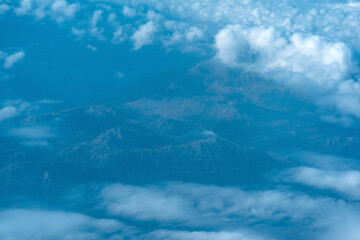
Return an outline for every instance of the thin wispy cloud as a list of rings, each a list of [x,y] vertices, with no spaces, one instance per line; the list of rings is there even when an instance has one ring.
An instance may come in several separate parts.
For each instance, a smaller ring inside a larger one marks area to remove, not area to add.
[[[23,51],[19,51],[19,52],[14,53],[5,57],[4,64],[4,68],[12,68],[15,63],[16,63],[25,57],[25,53]]]

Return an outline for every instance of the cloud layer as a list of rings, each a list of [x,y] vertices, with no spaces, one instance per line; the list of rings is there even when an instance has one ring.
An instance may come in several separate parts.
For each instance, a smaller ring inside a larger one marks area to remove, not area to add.
[[[62,239],[93,240],[108,239],[106,236],[112,236],[120,238],[122,234],[122,230],[127,230],[123,224],[115,220],[105,219],[98,219],[89,217],[81,214],[68,212],[39,210],[15,209],[11,210],[0,211],[0,238],[8,240],[22,240],[33,239],[39,240]]]

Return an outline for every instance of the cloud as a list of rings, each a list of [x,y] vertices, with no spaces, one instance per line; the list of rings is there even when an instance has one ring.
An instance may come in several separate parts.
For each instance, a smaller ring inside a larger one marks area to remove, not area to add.
[[[11,134],[18,137],[29,139],[42,139],[51,138],[55,136],[52,132],[50,127],[42,126],[32,126],[30,127],[26,127],[16,128],[12,129]]]
[[[360,224],[360,216],[349,212],[345,213],[338,213],[338,214],[335,220],[334,219],[333,227],[328,229],[325,233],[319,236],[320,240],[357,240],[360,234],[359,224]]]
[[[167,240],[169,239],[174,240],[185,240],[183,239],[192,240],[247,240],[255,240],[268,239],[263,237],[254,236],[254,234],[250,234],[239,232],[229,232],[225,231],[217,232],[193,231],[194,232],[186,231],[175,231],[163,230],[160,230],[149,233],[144,239]]]
[[[149,219],[154,219],[167,221],[168,220],[177,220],[185,218],[191,214],[191,209],[188,209],[187,203],[182,199],[176,196],[172,196],[167,193],[155,188],[149,188],[151,189],[118,184],[107,187],[103,190],[102,195],[105,201],[104,204],[106,205],[109,212],[115,215],[121,215],[130,216],[135,218],[144,220]],[[142,200],[146,199],[146,201]]]
[[[103,204],[111,215],[130,218],[134,221],[152,221],[159,222],[161,228],[145,235],[144,239],[273,239],[292,238],[305,239],[309,238],[314,239],[351,240],[356,238],[359,231],[357,225],[360,221],[360,210],[356,204],[327,197],[312,197],[303,193],[287,190],[243,190],[238,188],[213,186],[195,184],[169,183],[156,186],[136,186],[117,184],[105,187],[101,195],[103,199]],[[183,230],[189,228],[192,230]]]
[[[19,138],[24,146],[31,147],[46,147],[50,145],[48,141],[49,139],[54,138],[57,136],[49,126],[26,126],[24,127],[20,127],[14,128],[9,131],[10,135]]]
[[[286,161],[291,162],[297,166],[315,167],[316,168],[327,170],[343,171],[347,171],[357,169],[358,165],[358,160],[349,158],[342,157],[334,155],[317,153],[316,152],[302,151],[280,151],[277,153],[272,154],[272,156],[281,161]]]
[[[79,10],[80,6],[78,3],[74,3],[70,4],[64,0],[46,0],[42,1],[30,0],[21,0],[18,7],[15,8],[15,12],[18,16],[27,15],[33,15],[37,19],[42,19],[45,17],[49,16],[53,19],[60,23],[66,20],[73,18],[76,12]]]
[[[219,31],[215,38],[215,44],[218,51],[218,57],[225,63],[234,66],[240,66],[253,71],[257,68],[265,75],[272,73],[276,74],[273,78],[288,85],[297,84],[309,84],[312,86],[317,86],[322,90],[332,89],[333,85],[344,80],[347,77],[352,66],[350,50],[342,42],[330,42],[326,41],[319,36],[313,35],[306,37],[298,33],[294,33],[288,37],[283,37],[272,28],[256,28],[244,29],[237,25],[230,25]],[[275,78],[282,77],[278,79]]]
[[[86,30],[84,29],[78,29],[74,27],[73,27],[71,31],[74,35],[80,38],[84,36],[86,34]]]
[[[86,47],[92,51],[98,51],[98,48],[90,44],[89,43]]]
[[[123,234],[123,230],[127,231],[127,227],[118,221],[109,219],[98,219],[86,216],[81,214],[68,212],[57,211],[18,209],[13,209],[11,210],[4,210],[0,211],[0,238],[8,240],[16,240],[39,239],[43,240],[58,239],[69,239],[86,240],[91,239],[95,240],[106,239],[110,236],[114,235],[119,237]]]
[[[0,109],[0,121],[2,121],[6,119],[11,118],[15,116],[17,112],[15,107],[11,106],[6,106]]]
[[[168,239],[187,239],[191,240],[214,239],[230,240],[295,239],[312,239],[349,240],[356,239],[359,233],[358,226],[360,218],[360,209],[356,204],[323,197],[312,197],[303,193],[294,192],[287,189],[277,190],[245,190],[234,187],[225,187],[186,183],[165,183],[158,185],[136,186],[132,185],[116,184],[105,186],[101,192],[100,204],[94,199],[100,199],[91,190],[89,202],[96,205],[96,215],[105,215],[101,210],[105,207],[111,217],[96,218],[77,213],[71,212],[29,209],[13,209],[0,211],[0,239],[35,239],[92,239],[96,240],[109,239],[153,239],[157,240]],[[124,219],[134,226],[130,226],[113,219],[114,217]],[[84,199],[80,197],[80,204],[84,204]]]
[[[3,3],[1,3],[0,6],[0,15],[4,14],[5,13],[10,10],[11,7],[7,4]]]
[[[3,107],[0,110],[0,121],[13,118],[19,115],[20,114],[30,110],[37,107],[31,105],[30,103],[20,100],[8,100],[3,103]]]
[[[123,15],[127,17],[132,17],[136,16],[136,9],[131,8],[127,6],[124,6],[121,12],[122,12]]]
[[[116,72],[116,77],[119,78],[124,78],[125,76],[125,74],[124,73],[119,71],[120,72]]]
[[[96,27],[98,23],[102,18],[103,10],[99,9],[95,11],[94,12],[91,19],[91,25],[94,29]]]
[[[342,42],[329,41],[317,35],[311,35],[305,36],[299,33],[294,33],[288,36],[276,31],[274,28],[256,28],[244,29],[239,25],[229,25],[219,31],[215,38],[215,46],[217,50],[217,57],[224,63],[232,67],[236,67],[244,69],[248,71],[261,73],[263,77],[279,82],[310,97],[314,98],[315,103],[326,109],[330,109],[334,108],[342,114],[360,118],[360,95],[358,90],[360,87],[356,79],[351,79],[351,75],[356,71],[355,64],[352,60],[351,52],[349,48]]]
[[[360,171],[345,171],[325,170],[317,168],[307,167],[296,167],[288,170],[282,174],[282,178],[288,181],[299,183],[316,188],[328,190],[332,190],[353,199],[360,200]]]
[[[33,6],[33,1],[31,0],[22,0],[20,1],[20,5],[19,7],[15,9],[16,14],[21,15],[23,15],[27,13],[32,10]]]
[[[30,147],[40,146],[44,147],[49,145],[48,140],[56,137],[56,135],[53,128],[49,126],[45,125],[40,125],[35,123],[31,123],[34,116],[34,114],[44,111],[43,107],[47,108],[49,105],[58,104],[59,101],[48,99],[44,99],[31,103],[18,99],[16,100],[8,100],[3,102],[0,111],[0,121],[7,121],[5,126],[4,124],[3,130],[8,137],[11,136],[19,139],[23,145]]]
[[[98,23],[102,20],[103,10],[99,9],[95,11],[94,10],[92,17],[90,21],[90,34],[95,37],[96,37],[100,40],[106,40],[105,36],[103,34],[104,30],[102,27],[98,27]]]
[[[152,43],[154,39],[154,33],[155,33],[157,29],[155,25],[152,21],[151,21],[139,26],[138,30],[131,36],[131,40],[133,41],[134,50],[137,50],[141,48],[146,45],[148,45]]]
[[[223,221],[229,221],[236,218],[239,222],[246,222],[247,220],[258,221],[265,219],[275,221],[287,220],[288,221],[300,222],[304,219],[309,218],[316,217],[316,214],[324,214],[324,209],[316,209],[321,205],[333,208],[338,204],[329,199],[313,199],[305,195],[279,191],[275,190],[261,191],[244,191],[240,189],[190,184],[170,184],[164,187],[149,186],[147,187],[140,187],[118,184],[106,187],[101,194],[108,211],[112,214],[131,217],[137,219],[146,220],[186,222],[192,226],[202,224],[209,225]]]
[[[5,68],[9,68],[13,67],[14,64],[19,61],[25,57],[25,53],[22,51],[20,51],[15,53],[11,55],[10,55],[5,58],[4,66]]]
[[[112,43],[117,44],[124,42],[127,38],[127,36],[122,26],[118,26],[114,32],[113,33]]]
[[[76,4],[69,4],[64,0],[55,0],[51,5],[51,9],[54,13],[54,14],[58,15],[57,17],[57,21],[61,22],[67,18],[72,18],[76,12],[78,8],[78,5]]]
[[[310,1],[293,3],[289,1],[282,1],[279,7],[273,7],[279,5],[278,1],[274,0],[269,3],[261,1],[200,1],[190,2],[182,0],[161,1],[146,1],[142,0],[132,1],[100,1],[96,3],[106,3],[106,7],[95,11],[92,19],[89,23],[90,34],[102,40],[106,39],[108,29],[103,22],[98,24],[100,13],[109,14],[107,23],[114,28],[110,42],[118,44],[124,42],[130,36],[135,51],[158,40],[167,48],[177,47],[182,50],[206,52],[210,55],[215,52],[218,59],[232,67],[237,67],[246,71],[258,73],[264,78],[271,79],[301,93],[319,106],[322,113],[321,119],[330,122],[340,122],[347,126],[351,125],[352,119],[360,118],[360,97],[358,93],[357,64],[355,60],[360,48],[356,34],[360,21],[357,16],[358,5],[356,2],[332,3],[324,1],[314,3]],[[39,7],[39,2],[23,0],[18,8],[18,12],[32,12]],[[136,17],[136,21],[125,20],[126,24],[122,25],[115,18]],[[92,9],[92,3],[84,3],[84,9]],[[118,5],[122,14],[117,16],[114,11]],[[209,49],[213,44],[214,50]],[[53,6],[64,5],[59,3]]]
[[[194,27],[190,27],[186,34],[186,39],[191,42],[192,41],[204,38],[204,35],[202,31],[197,27],[193,26]]]

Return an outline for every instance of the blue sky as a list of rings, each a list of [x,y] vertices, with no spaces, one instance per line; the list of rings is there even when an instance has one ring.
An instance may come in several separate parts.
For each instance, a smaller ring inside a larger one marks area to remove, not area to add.
[[[360,152],[360,110],[359,57],[360,1],[200,0],[93,0],[89,1],[43,0],[0,0],[0,193],[0,238],[8,240],[89,239],[259,240],[286,239],[353,240],[360,237]]]

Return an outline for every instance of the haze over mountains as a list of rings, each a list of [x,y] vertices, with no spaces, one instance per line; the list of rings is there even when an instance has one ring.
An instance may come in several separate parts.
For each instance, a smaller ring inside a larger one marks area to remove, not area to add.
[[[175,240],[246,240],[299,239],[354,240],[359,238],[360,210],[360,130],[359,126],[360,106],[358,59],[359,2],[353,1],[227,1],[122,1],[96,1],[82,2],[59,0],[36,1],[32,0],[11,1],[3,0],[0,6],[0,239],[13,240],[87,239],[102,240],[136,239]]]

